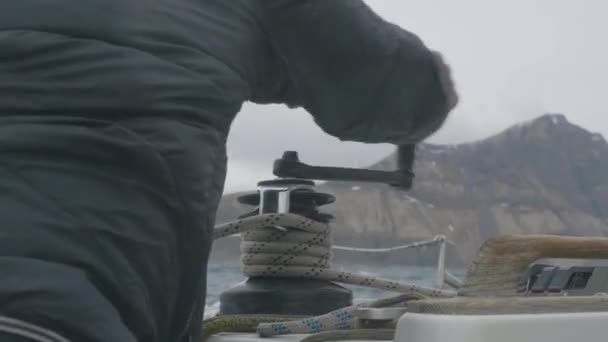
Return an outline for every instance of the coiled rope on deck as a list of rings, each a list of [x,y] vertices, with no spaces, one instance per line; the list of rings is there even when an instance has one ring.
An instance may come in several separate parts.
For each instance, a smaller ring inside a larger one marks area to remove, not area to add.
[[[431,297],[455,297],[456,291],[437,289],[349,272],[344,272],[331,269],[332,249],[332,239],[331,228],[329,224],[312,220],[295,214],[263,214],[216,226],[213,234],[214,240],[237,234],[241,234],[241,266],[243,275],[247,277],[265,277],[298,278],[328,281],[400,293],[400,296],[364,303],[335,311],[321,316],[282,322],[275,317],[257,315],[217,317],[207,321],[207,333],[215,333],[224,331],[250,331],[255,326],[259,335],[264,337],[285,334],[314,334],[325,332],[322,336],[313,337],[318,339],[327,338],[342,339],[338,336],[353,338],[357,337],[358,331],[366,337],[370,332],[355,330],[356,311],[363,307],[378,307],[402,304],[411,299],[419,299]],[[440,238],[387,249],[394,250],[434,245],[440,243]],[[343,250],[360,250],[356,248],[345,247],[337,247]],[[353,332],[345,335],[342,330],[350,330]]]
[[[320,316],[303,319],[299,319],[283,322],[262,323],[257,326],[257,333],[262,337],[268,337],[286,334],[314,334],[326,331],[352,330],[357,329],[356,320],[357,310],[364,308],[378,308],[385,307],[404,306],[408,301],[427,298],[429,297],[416,293],[409,293],[387,298],[379,299],[364,303],[336,310]]]

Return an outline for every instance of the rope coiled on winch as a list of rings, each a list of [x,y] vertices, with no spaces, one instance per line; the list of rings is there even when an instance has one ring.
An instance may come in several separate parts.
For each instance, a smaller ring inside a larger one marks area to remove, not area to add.
[[[217,226],[214,232],[214,240],[240,233],[242,238],[241,249],[241,264],[243,274],[247,277],[276,277],[299,278],[333,281],[341,283],[378,289],[400,293],[418,293],[431,297],[452,297],[457,294],[453,291],[436,289],[348,272],[331,270],[332,246],[331,230],[328,224],[311,220],[295,214],[265,214],[239,220]]]
[[[456,295],[455,291],[437,289],[375,277],[331,269],[332,249],[332,236],[329,224],[312,220],[295,214],[263,214],[216,226],[214,233],[214,240],[237,234],[241,234],[241,265],[243,275],[247,277],[263,277],[298,278],[330,281],[406,294],[408,298],[441,297],[452,297]],[[354,329],[354,313],[358,308],[377,303],[373,302],[342,309],[322,316],[288,322],[278,322],[268,325],[262,324],[258,325],[258,332],[262,337],[282,334],[309,334],[332,329]],[[400,247],[402,249],[436,244],[442,242],[436,239]],[[326,327],[321,330],[319,326]]]

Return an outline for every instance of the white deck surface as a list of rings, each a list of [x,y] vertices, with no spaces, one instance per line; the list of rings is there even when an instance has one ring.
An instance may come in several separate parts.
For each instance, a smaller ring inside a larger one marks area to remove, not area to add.
[[[596,313],[540,314],[499,315],[468,316],[460,315],[405,314],[400,320],[395,341],[404,342],[494,342],[571,342],[575,341],[586,342],[608,342],[608,335],[606,327],[608,323],[608,312],[599,312]]]

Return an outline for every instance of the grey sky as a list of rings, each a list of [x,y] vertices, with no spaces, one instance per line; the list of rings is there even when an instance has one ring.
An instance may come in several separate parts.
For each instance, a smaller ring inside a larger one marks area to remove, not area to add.
[[[457,143],[483,138],[520,121],[530,119],[546,112],[558,112],[566,114],[569,120],[593,131],[608,135],[608,117],[603,98],[607,96],[605,84],[608,79],[608,24],[605,20],[608,4],[605,0],[508,0],[366,0],[370,5],[385,18],[419,35],[428,46],[441,52],[452,67],[461,99],[460,103],[439,133],[429,140],[438,143]],[[341,142],[324,134],[303,110],[290,110],[281,106],[258,106],[247,104],[235,121],[228,141],[229,169],[226,185],[227,192],[252,188],[259,179],[271,177],[272,162],[283,150],[297,149],[305,162],[356,167],[369,165],[389,153],[393,148],[388,145],[370,145]]]

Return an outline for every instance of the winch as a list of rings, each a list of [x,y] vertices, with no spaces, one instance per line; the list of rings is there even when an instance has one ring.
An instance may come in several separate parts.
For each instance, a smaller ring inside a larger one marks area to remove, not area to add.
[[[338,308],[352,305],[352,291],[335,283],[320,280],[265,277],[250,277],[246,282],[224,292],[220,295],[220,313],[224,315],[249,314],[316,315],[334,310]],[[277,179],[260,182],[258,192],[244,195],[238,198],[240,203],[258,207],[254,211],[243,215],[239,218],[272,213],[295,213],[316,221],[328,223],[333,216],[319,212],[318,208],[332,202],[336,199],[331,195],[314,191],[314,181],[295,179]],[[276,229],[278,234],[277,241],[281,241],[280,235],[287,235],[287,226],[282,232],[280,226],[268,229]]]
[[[413,168],[415,145],[406,145],[398,148],[398,159],[399,171],[382,171],[346,168],[310,166],[300,161],[297,152],[287,151],[274,164],[273,172],[277,179],[258,182],[258,191],[240,196],[238,201],[243,204],[254,206],[254,210],[241,216],[240,219],[267,214],[297,214],[313,221],[327,224],[334,218],[329,214],[320,212],[320,208],[335,201],[335,196],[316,191],[314,180],[324,180],[384,183],[405,190],[412,188]],[[253,314],[298,315],[307,316],[321,314],[352,305],[353,298],[352,291],[334,282],[314,279],[273,277],[270,270],[268,276],[256,276],[220,294],[220,315]],[[313,255],[317,246],[331,246],[332,242],[330,233],[311,236],[304,244],[296,239],[293,227],[268,226],[264,240],[259,240],[255,233],[242,233],[241,253],[252,252],[241,257],[243,266],[256,266],[255,261],[264,257],[272,259],[283,258],[286,265],[301,265],[292,260],[297,256],[304,258],[302,248]],[[300,245],[275,256],[265,252],[271,243],[281,243],[288,247],[298,241]],[[311,271],[318,268],[329,268],[330,253],[318,256],[318,261],[311,264]]]

